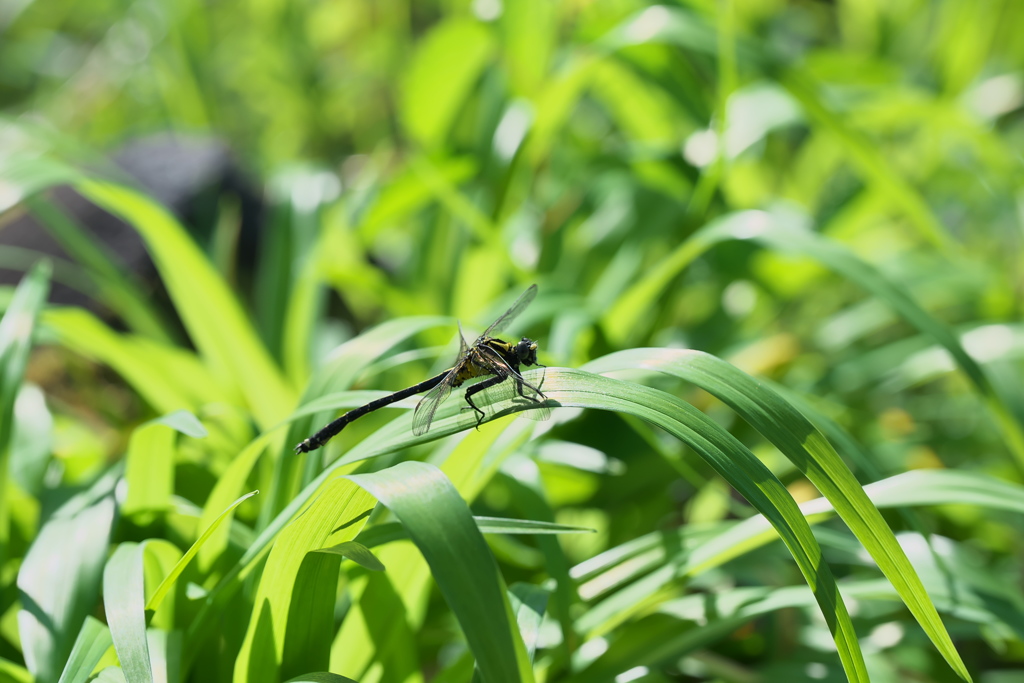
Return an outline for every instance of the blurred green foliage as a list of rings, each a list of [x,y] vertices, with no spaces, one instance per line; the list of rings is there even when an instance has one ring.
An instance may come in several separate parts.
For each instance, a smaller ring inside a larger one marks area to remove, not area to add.
[[[30,215],[48,228],[71,258],[54,262],[53,281],[89,293],[101,308],[42,307],[48,278],[37,253],[4,242],[0,268],[33,273],[0,297],[0,465],[0,678],[18,681],[183,680],[470,681],[475,663],[483,680],[603,681],[956,680],[959,653],[974,681],[1004,683],[1024,677],[1024,324],[1024,40],[1024,4],[1010,0],[701,0],[656,6],[630,0],[485,0],[411,3],[400,0],[221,1],[6,0],[0,7],[0,229]],[[533,281],[542,293],[520,322],[541,344],[548,391],[566,406],[545,426],[505,421],[468,433],[455,410],[427,442],[410,437],[407,418],[364,417],[315,458],[291,456],[291,447],[344,408],[415,382],[444,367],[454,318],[478,330]],[[245,232],[238,196],[214,193],[183,228],[105,159],[123,144],[164,132],[224,143],[263,196],[259,231]],[[147,243],[167,302],[77,224],[51,190],[63,184],[129,223]],[[596,529],[517,527],[480,516],[507,517]],[[640,387],[553,366],[579,367],[643,383]],[[362,516],[378,499],[392,511]],[[387,569],[363,561],[369,546]],[[833,574],[848,610],[834,603]]]

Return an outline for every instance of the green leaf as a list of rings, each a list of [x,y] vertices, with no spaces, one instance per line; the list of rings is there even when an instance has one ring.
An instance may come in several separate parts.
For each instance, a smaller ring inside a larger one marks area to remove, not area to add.
[[[410,161],[410,166],[424,186],[428,188],[439,203],[449,212],[464,223],[481,242],[492,249],[502,246],[500,230],[491,218],[474,201],[455,186],[443,172],[444,167],[435,163],[426,156],[415,156]]]
[[[149,628],[146,633],[150,656],[155,680],[160,681],[182,681],[180,666],[181,660],[182,635],[180,630],[166,631],[153,628]]]
[[[259,493],[258,489],[246,494],[237,499],[210,524],[205,529],[184,555],[175,565],[152,594],[145,607],[147,611],[156,611],[160,606],[164,598],[180,575],[214,532],[231,514],[237,506],[246,500]]]
[[[277,535],[261,576],[253,604],[253,613],[241,648],[236,659],[234,680],[241,682],[278,681],[281,674],[288,675],[287,668],[326,665],[331,641],[330,629],[313,632],[306,630],[310,624],[330,624],[333,618],[333,598],[336,593],[338,557],[310,552],[354,538],[365,522],[360,516],[374,506],[372,497],[350,482],[336,479],[324,485],[320,495],[295,519]],[[360,521],[340,528],[338,525],[355,519]],[[294,635],[297,629],[302,629],[303,639]]]
[[[937,470],[914,470],[866,485],[863,491],[878,508],[930,505],[959,504],[975,505],[1024,514],[1024,486],[1002,481],[980,473]],[[686,563],[686,571],[696,571],[718,565],[764,544],[774,538],[775,534],[759,515],[738,523],[726,532],[691,551]],[[801,510],[813,525],[829,517],[836,510],[827,498],[817,498],[800,505]]]
[[[516,615],[517,624],[531,662],[533,662],[541,626],[550,594],[550,590],[530,584],[516,583],[509,588],[509,596],[513,611]]]
[[[611,683],[620,672],[638,666],[656,666],[677,661],[688,653],[709,646],[725,637],[756,617],[788,607],[808,607],[814,599],[805,587],[762,588],[743,587],[718,593],[699,592],[683,598],[662,603],[656,612],[638,621],[620,638],[614,641],[605,653],[577,674],[567,679],[572,683]]]
[[[208,530],[207,538],[199,552],[199,566],[201,571],[206,571],[221,555],[228,545],[230,524],[236,504],[250,474],[260,456],[273,440],[273,434],[265,434],[251,441],[232,461],[218,479],[204,505],[199,526]]]
[[[695,259],[714,245],[724,241],[752,239],[780,252],[806,255],[847,278],[874,295],[912,325],[946,349],[978,390],[993,416],[1018,464],[1024,469],[1024,429],[994,390],[980,366],[964,349],[957,337],[943,324],[930,315],[908,295],[876,269],[837,243],[807,230],[790,225],[801,221],[800,216],[782,212],[747,211],[730,214],[709,224],[684,241],[617,300],[602,320],[602,327],[615,342],[623,343],[632,336],[645,312],[654,309],[654,300],[661,295],[673,279]]]
[[[437,25],[420,41],[415,54],[402,82],[402,123],[412,138],[426,147],[437,147],[444,141],[460,108],[464,106],[467,95],[493,54],[494,42],[487,28],[474,21],[466,19],[450,19]]]
[[[34,679],[29,671],[23,667],[6,659],[0,658],[0,676],[3,676],[5,681],[12,683],[34,683]]]
[[[160,424],[168,427],[180,433],[193,438],[204,438],[208,436],[208,432],[203,424],[195,415],[188,411],[180,410],[170,414],[159,417],[152,421],[153,424]]]
[[[609,31],[598,43],[600,47],[611,50],[617,50],[625,47],[649,43],[667,43],[677,45],[692,51],[713,55],[717,54],[716,29],[694,12],[675,7],[656,5],[639,11],[632,15]]]
[[[805,587],[750,587],[733,588],[712,593],[701,592],[660,603],[654,614],[634,623],[629,632],[612,643],[607,652],[576,676],[568,679],[574,683],[597,681],[612,681],[618,672],[639,665],[656,666],[660,664],[677,661],[688,653],[711,645],[757,617],[783,609],[812,607],[813,597]],[[951,611],[959,609],[958,617],[976,621],[985,618],[986,612],[978,609],[979,601],[964,590],[968,587],[957,581],[950,586],[948,572],[943,575],[936,572],[935,579],[929,586],[942,608]],[[891,584],[887,580],[847,581],[843,585],[844,594],[855,600],[899,600]],[[934,552],[921,543],[921,558],[927,557],[934,561]],[[994,621],[999,618],[988,612],[986,617]]]
[[[0,179],[3,183],[6,191],[0,203],[0,211],[6,211],[19,202],[36,193],[56,185],[70,184],[81,177],[80,173],[68,165],[42,155],[36,149],[27,152],[10,154],[0,160]],[[25,133],[19,129],[18,133]],[[4,121],[5,127],[8,122]]]
[[[735,52],[743,65],[778,81],[800,104],[809,119],[836,140],[864,181],[890,200],[915,225],[922,236],[939,248],[948,250],[952,243],[948,232],[936,217],[925,199],[882,153],[879,146],[850,123],[850,117],[838,114],[827,104],[826,89],[816,82],[809,69],[781,63],[777,57],[768,54],[752,41],[740,41]],[[606,49],[617,49],[630,45],[653,43],[677,44],[696,51],[714,53],[716,45],[714,28],[694,13],[674,8],[655,6],[641,11],[615,28],[599,44]],[[719,54],[722,71],[728,71],[729,63]]]
[[[488,534],[533,535],[549,535],[569,533],[594,533],[595,529],[540,521],[478,516],[474,516],[474,520],[481,533]],[[368,547],[373,547],[409,538],[401,524],[393,522],[392,523],[376,524],[364,530],[357,539]]]
[[[566,62],[558,72],[547,79],[536,98],[533,128],[524,144],[530,161],[536,164],[547,158],[574,110],[585,89],[589,84],[593,74],[596,61],[589,55],[566,56]]]
[[[146,625],[143,565],[144,545],[136,543],[121,543],[105,566],[103,577],[104,606],[112,639],[127,683],[150,683],[154,681],[146,630]]]
[[[161,277],[192,340],[217,377],[238,387],[259,424],[268,428],[289,412],[296,398],[294,389],[287,384],[262,344],[236,298],[183,228],[161,207],[151,200],[129,189],[109,183],[89,180],[78,183],[75,188],[90,200],[133,225],[146,242]]]
[[[28,359],[37,318],[46,300],[49,289],[49,277],[52,269],[48,262],[39,262],[21,282],[0,323],[0,452],[3,456],[3,472],[7,469],[7,453],[12,432],[15,401],[21,385]],[[6,543],[6,530],[1,532]]]
[[[926,200],[896,168],[880,149],[877,143],[868,138],[850,124],[847,118],[836,114],[827,104],[823,91],[806,70],[792,69],[782,75],[780,82],[801,105],[809,118],[838,141],[854,166],[867,184],[887,198],[915,225],[921,236],[937,247],[951,254],[954,244],[948,232],[933,212]]]
[[[714,465],[718,471],[760,511],[769,515],[788,541],[787,545],[815,590],[827,619],[835,629],[837,644],[849,671],[858,671],[859,649],[846,613],[828,568],[820,560],[820,550],[799,510],[786,490],[757,459],[731,436],[689,405],[662,392],[577,371],[550,368],[545,371],[545,391],[553,400],[569,405],[625,411],[653,422],[691,445]],[[261,554],[285,522],[295,514],[322,482],[333,476],[333,472],[347,464],[446,436],[474,424],[472,418],[464,414],[453,401],[441,407],[429,433],[418,437],[411,434],[408,415],[401,416],[365,439],[323,471],[260,535],[224,581],[229,582]],[[211,610],[220,598],[212,594],[207,604]],[[499,415],[517,410],[512,406]],[[853,673],[854,678],[862,680],[861,674]],[[530,371],[528,377],[539,371]]]
[[[567,406],[592,407],[625,412],[646,420],[666,430],[692,447],[761,513],[768,517],[785,541],[805,579],[811,587],[832,633],[847,675],[854,680],[868,680],[855,632],[831,572],[822,559],[820,547],[790,494],[772,473],[745,447],[702,413],[675,397],[640,385],[609,379],[581,371],[547,368],[544,377],[545,393],[553,400]]]
[[[46,302],[49,291],[52,268],[48,261],[39,261],[19,284],[0,323],[0,563],[6,561],[10,536],[10,509],[8,476],[13,469],[18,480],[30,473],[34,482],[38,482],[43,468],[47,465],[49,453],[31,453],[31,446],[20,448],[16,454],[11,451],[20,445],[14,440],[16,404],[21,391],[39,315]],[[45,443],[46,439],[37,439]]]
[[[95,683],[129,683],[121,667],[115,666],[111,666],[102,670],[95,679]]]
[[[335,554],[349,559],[359,565],[372,571],[384,571],[385,567],[373,554],[367,547],[360,543],[353,541],[348,541],[332,546],[320,549],[315,552]]]
[[[558,31],[559,5],[541,0],[522,0],[504,5],[501,19],[504,35],[505,64],[513,93],[526,97],[533,97],[546,81],[549,64],[554,52]]]
[[[331,668],[359,679],[369,673],[369,668],[380,669],[383,680],[407,680],[420,672],[417,653],[417,605],[405,602],[410,596],[414,599],[420,596],[408,594],[407,585],[411,575],[414,583],[418,583],[420,565],[424,565],[422,558],[410,543],[409,552],[397,553],[393,550],[396,546],[382,549],[382,554],[388,559],[389,571],[371,573],[351,583],[350,592],[353,603],[332,645]],[[397,564],[390,560],[398,556],[405,562]]]
[[[37,496],[42,492],[47,470],[52,461],[53,439],[53,417],[46,404],[45,396],[38,386],[24,383],[15,399],[13,432],[10,444],[10,456],[9,467],[13,481],[25,491]]]
[[[72,219],[52,200],[39,197],[29,197],[24,201],[30,211],[45,224],[48,230],[75,261],[85,267],[98,290],[98,298],[114,311],[136,332],[165,343],[171,343],[171,338],[165,322],[158,317],[158,309],[150,304],[140,283],[127,275],[111,254],[86,230]]]
[[[477,516],[473,518],[482,533],[527,534],[537,535],[575,533],[595,533],[594,529],[576,526],[559,524],[551,522]]]
[[[114,488],[118,480],[116,473],[111,472],[100,478],[91,488],[72,497],[46,520],[31,545],[18,572],[17,584],[22,608],[18,616],[20,640],[27,667],[38,681],[57,681],[86,617],[96,608],[115,512]]]
[[[592,597],[614,590],[618,591],[591,608],[580,620],[583,626],[603,623],[633,613],[636,605],[644,605],[664,588],[683,576],[693,576],[724,564],[777,539],[778,535],[763,516],[757,515],[741,522],[698,529],[682,528],[668,539],[664,533],[650,534],[617,546],[573,568],[572,576],[581,582],[580,591]],[[936,470],[920,470],[900,474],[865,486],[865,492],[879,508],[953,503],[974,504],[1024,513],[1024,487],[978,474]],[[983,617],[978,611],[979,600],[975,600],[969,614],[963,612],[964,596],[974,592],[967,586],[949,586],[949,570],[934,571],[935,555],[930,552],[917,552],[914,564],[917,569],[928,565],[929,571],[922,576],[930,596],[940,609],[982,623],[1000,618],[989,612]],[[830,517],[834,509],[826,498],[818,498],[801,504],[800,509],[812,525]],[[899,599],[898,593],[888,582],[871,581],[873,593],[863,596],[878,599]],[[849,583],[842,589],[847,597],[858,597]],[[960,600],[950,598],[950,593],[960,595]],[[968,574],[978,576],[979,572],[973,568]],[[1001,597],[997,602],[1005,603],[1008,599]]]
[[[64,347],[107,365],[124,378],[155,411],[167,413],[182,409],[193,410],[206,403],[221,402],[235,403],[235,395],[218,385],[213,376],[191,353],[134,336],[118,334],[92,314],[82,309],[66,308],[44,312],[41,323]]]
[[[79,632],[73,648],[58,683],[85,683],[88,679],[104,654],[112,644],[112,638],[108,627],[104,624],[91,616],[87,616]]]
[[[130,440],[126,460],[126,478],[128,489],[123,511],[127,515],[143,512],[165,512],[171,508],[171,498],[173,494],[175,446],[178,432],[197,438],[205,437],[206,430],[194,415],[186,411],[179,411],[151,421],[135,429]]]
[[[687,118],[667,96],[665,92],[640,78],[636,74],[620,63],[611,60],[602,62],[594,67],[592,86],[594,95],[608,110],[610,116],[629,139],[655,149],[666,149],[670,147],[678,147],[682,133],[680,122]]]
[[[408,653],[415,652],[415,629],[421,628],[425,619],[424,610],[419,606],[425,605],[434,582],[430,568],[420,551],[412,544],[396,544],[381,548],[378,555],[389,570],[385,575],[370,575],[364,594],[353,596],[352,618],[345,620],[332,648],[332,660],[348,675],[360,677],[376,658],[389,667],[388,673],[401,679],[417,668],[415,658]],[[449,451],[442,445],[444,456],[443,471],[465,500],[473,500],[495,473],[503,460],[518,449],[529,434],[529,429],[505,429],[497,423],[461,436],[453,450]],[[377,578],[382,576],[388,580],[386,585]],[[467,663],[467,670],[472,671],[472,663]],[[408,433],[409,425],[405,423],[404,432]]]
[[[967,504],[1015,512],[1024,513],[1024,486],[977,472],[945,470],[912,470],[865,486],[865,491],[878,507],[893,507],[915,505]],[[820,511],[815,508],[812,512]]]
[[[339,570],[341,559],[340,555],[313,551],[305,555],[295,577],[291,593],[280,668],[282,677],[311,668],[329,668],[333,628],[335,620],[334,603],[338,590]]]
[[[415,168],[406,168],[397,175],[389,179],[388,183],[381,188],[378,196],[358,225],[360,233],[368,241],[374,239],[383,228],[392,227],[408,220],[431,203],[436,197],[436,190],[426,182]],[[473,160],[467,157],[455,157],[436,161],[434,169],[446,186],[457,187],[473,177],[477,170],[477,166]]]
[[[843,604],[837,600],[834,582],[826,566],[820,563],[820,551],[807,525],[789,494],[761,463],[729,435],[687,404],[660,392],[583,373],[549,368],[545,376],[545,390],[553,400],[573,405],[626,411],[650,420],[686,441],[711,461],[719,471],[761,511],[769,511],[776,526],[781,528],[791,541],[787,545],[814,586],[828,619],[834,619],[839,649],[855,671],[859,654],[855,638],[839,634],[853,634]],[[459,410],[459,406],[450,402],[441,408],[429,434],[417,437],[410,433],[408,416],[401,416],[367,438],[321,473],[316,482],[322,481],[331,476],[333,471],[349,463],[395,451],[413,444],[440,438],[470,426],[474,421]],[[255,541],[238,565],[245,566],[258,556],[280,523],[275,522]],[[279,519],[288,519],[310,495],[309,487],[280,514]],[[669,416],[684,416],[698,426],[695,431]],[[699,434],[712,434],[723,446],[716,446]],[[581,393],[579,389],[585,384],[589,390]]]
[[[637,349],[612,354],[588,364],[588,369],[603,372],[626,368],[643,368],[671,374],[696,384],[729,405],[786,455],[828,499],[892,583],[936,647],[953,669],[967,681],[970,677],[924,588],[888,526],[863,489],[827,440],[805,417],[773,391],[728,363],[702,352],[671,349]]]
[[[144,541],[143,576],[147,606],[156,588],[183,558],[183,554],[179,547],[170,541],[162,538],[151,538]],[[174,628],[174,604],[165,604],[169,609],[151,612],[147,612],[147,622],[150,636],[154,630],[161,630],[165,634]],[[159,659],[151,644],[151,660],[155,671],[160,668]],[[155,678],[160,679],[160,673],[154,673]]]
[[[551,615],[557,620],[561,630],[562,642],[560,656],[571,658],[579,644],[579,636],[575,629],[573,614],[581,601],[577,588],[577,583],[570,574],[570,563],[561,544],[557,539],[541,535],[535,541],[544,558],[546,570],[554,586],[551,604]],[[508,462],[504,468],[505,482],[517,504],[517,508],[527,515],[548,520],[555,520],[555,513],[547,499],[547,490],[536,462],[520,456]],[[580,461],[581,452],[569,452],[567,459]],[[548,441],[545,443],[554,445],[554,450],[560,450],[558,442]],[[544,445],[538,449],[538,458],[543,458]]]
[[[533,676],[522,640],[512,626],[513,618],[496,563],[473,520],[468,507],[449,480],[436,468],[428,464],[408,461],[377,473],[349,475],[349,479],[363,487],[397,516],[426,560],[437,583],[449,606],[459,622],[485,682],[512,681],[533,681]]]
[[[301,675],[286,681],[286,683],[356,683],[355,681],[343,676],[327,672],[314,672]]]

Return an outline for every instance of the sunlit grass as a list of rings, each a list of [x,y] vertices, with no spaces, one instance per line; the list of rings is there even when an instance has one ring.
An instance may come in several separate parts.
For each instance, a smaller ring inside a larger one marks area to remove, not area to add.
[[[843,680],[995,681],[1024,662],[1024,592],[1019,584],[1024,423],[1019,196],[1024,7],[1013,3],[705,3],[655,7],[633,2],[313,3],[284,9],[241,3],[116,8],[36,0],[0,16],[0,266],[29,273],[0,294],[1,586],[9,597],[0,620],[0,677],[17,681],[408,681]],[[292,448],[342,411],[431,377],[448,365],[458,319],[471,338],[532,281],[541,292],[513,331],[540,340],[543,370],[530,370],[555,410],[545,423],[517,418],[512,405],[478,428],[456,391],[424,436],[411,433],[412,399],[357,420],[321,450],[295,456]],[[208,132],[227,142],[256,185],[259,229],[242,230],[238,195],[205,189],[211,233],[178,218],[100,159],[127,139],[158,130]],[[155,274],[129,273],[83,218],[55,197],[62,185],[130,225],[153,260]],[[68,256],[45,262],[36,251],[3,242],[7,227],[30,217],[57,240]],[[95,310],[44,305],[51,283],[88,292]]]

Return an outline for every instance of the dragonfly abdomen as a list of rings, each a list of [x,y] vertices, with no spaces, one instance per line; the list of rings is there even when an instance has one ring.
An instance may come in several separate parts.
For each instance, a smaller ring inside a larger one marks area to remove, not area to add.
[[[310,452],[319,448],[353,421],[369,413],[409,397],[429,390],[435,387],[449,374],[450,370],[447,370],[438,375],[415,385],[375,400],[348,412],[336,419],[312,436],[299,443],[295,448],[296,453]]]

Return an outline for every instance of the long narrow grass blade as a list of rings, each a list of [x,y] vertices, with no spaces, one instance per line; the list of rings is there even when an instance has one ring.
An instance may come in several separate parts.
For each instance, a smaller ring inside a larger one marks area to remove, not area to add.
[[[327,668],[331,637],[329,625],[333,619],[333,599],[336,594],[339,557],[327,554],[310,552],[353,539],[365,523],[365,513],[375,505],[372,497],[347,480],[335,480],[324,486],[319,497],[276,538],[260,578],[245,639],[236,659],[234,680],[239,683],[275,682],[309,668]],[[329,624],[327,629],[310,630],[310,624]]]
[[[15,663],[0,657],[0,676],[3,676],[12,683],[35,683],[35,680],[27,669]]]
[[[523,641],[531,662],[534,658],[541,626],[550,594],[550,590],[530,584],[518,583],[509,587],[509,595]]]
[[[20,390],[27,365],[37,319],[49,293],[49,278],[53,268],[45,261],[37,264],[18,286],[11,303],[0,322],[0,562],[6,561],[10,535],[8,479],[10,468],[10,451],[14,422],[15,403]]]
[[[136,543],[122,543],[107,563],[104,573],[104,606],[113,642],[127,683],[150,683],[154,681],[146,629],[143,565],[144,546]]]
[[[285,683],[357,683],[351,679],[337,674],[326,672],[312,672],[289,679]]]
[[[581,625],[589,628],[634,612],[633,606],[647,604],[648,600],[682,576],[693,576],[722,565],[777,539],[778,535],[764,516],[758,515],[736,523],[719,524],[702,530],[680,529],[669,538],[662,534],[651,534],[615,547],[573,568],[572,576],[581,582],[581,593],[592,598],[612,590],[628,587],[599,602],[580,618]],[[865,491],[876,506],[883,508],[962,503],[1015,512],[1024,514],[1024,487],[979,474],[936,470],[919,470],[901,474],[867,485]],[[930,596],[940,609],[952,613],[958,608],[945,595],[951,590],[963,593],[964,589],[952,589],[946,585],[949,579],[942,578],[926,583]],[[825,497],[801,503],[800,508],[810,524],[817,524],[832,516],[834,509]],[[898,599],[898,592],[885,581],[886,589],[879,591],[881,599]],[[848,583],[844,585],[844,594],[851,597]],[[923,558],[934,564],[932,554]]]
[[[152,594],[146,605],[146,611],[156,611],[177,579],[206,542],[213,534],[219,525],[223,523],[240,504],[260,492],[256,490],[246,494],[237,499],[214,520],[202,533],[162,581]]]
[[[22,608],[17,617],[22,650],[28,668],[38,680],[56,680],[63,669],[68,656],[87,616],[96,608],[116,509],[113,491],[118,478],[116,472],[110,472],[98,480],[91,488],[72,497],[45,522],[34,540],[19,569],[17,583]]]
[[[970,677],[928,595],[890,529],[855,478],[823,435],[802,415],[773,391],[728,363],[708,354],[676,349],[637,349],[612,354],[587,365],[589,369],[600,372],[629,368],[643,368],[676,375],[699,386],[729,405],[784,453],[833,504],[840,515],[893,584],[938,650],[957,673],[967,681]]]
[[[338,555],[346,558],[368,570],[375,571],[385,571],[385,566],[373,554],[368,547],[360,543],[353,541],[349,541],[318,550],[317,552],[328,553]]]
[[[194,415],[186,411],[179,411],[154,420],[135,429],[130,440],[126,460],[125,476],[128,487],[127,496],[123,506],[123,514],[130,515],[141,512],[154,513],[164,513],[171,508],[171,498],[173,494],[175,445],[178,433],[182,433],[198,438],[206,437],[206,430]]]
[[[113,643],[108,626],[88,615],[79,633],[74,646],[59,680],[59,683],[85,683],[91,675],[103,655]]]
[[[128,326],[136,332],[168,344],[173,340],[165,321],[160,319],[156,309],[143,295],[143,288],[127,276],[110,255],[86,232],[52,201],[37,197],[29,197],[24,201],[32,213],[43,222],[73,259],[85,268],[95,283],[99,294],[98,298],[120,316]]]
[[[484,681],[488,683],[533,681],[533,674],[522,639],[513,627],[514,621],[495,560],[473,520],[468,507],[452,484],[439,470],[428,464],[409,461],[380,472],[348,476],[352,481],[362,486],[395,514],[425,558],[441,591],[460,624]]]
[[[802,254],[810,257],[862,287],[895,311],[905,320],[946,349],[974,385],[992,414],[1019,466],[1024,470],[1024,429],[995,390],[979,364],[966,352],[958,339],[946,326],[927,313],[921,306],[873,267],[838,244],[812,232],[787,225],[784,218],[761,211],[747,211],[728,215],[709,224],[684,241],[618,299],[602,320],[602,326],[612,339],[621,343],[629,339],[646,311],[651,310],[655,299],[661,295],[675,277],[700,255],[722,241],[753,239],[781,252]]]
[[[221,401],[232,403],[239,399],[238,394],[218,384],[215,376],[190,352],[129,335],[119,334],[92,314],[82,309],[64,308],[44,312],[41,321],[45,330],[54,336],[63,346],[92,360],[104,363],[120,375],[158,413],[168,413],[181,409],[196,410],[203,404]]]
[[[48,294],[51,268],[47,262],[39,262],[23,280],[17,289],[0,323],[0,452],[6,452],[12,430],[14,404],[27,364],[36,322]]]
[[[613,380],[584,372],[548,368],[545,377],[545,393],[560,404],[622,411],[649,421],[686,442],[704,458],[757,509],[770,519],[783,538],[815,596],[832,633],[847,675],[852,680],[864,681],[868,679],[857,637],[831,572],[822,559],[820,547],[788,491],[761,462],[731,435],[690,405],[665,393],[634,384]]]
[[[235,297],[207,259],[172,216],[153,201],[127,188],[100,181],[85,180],[76,185],[76,189],[98,205],[132,224],[145,239],[154,261],[192,340],[217,374],[239,387],[259,423],[267,428],[289,412],[296,398],[295,390],[288,385],[257,336],[251,323]]]

